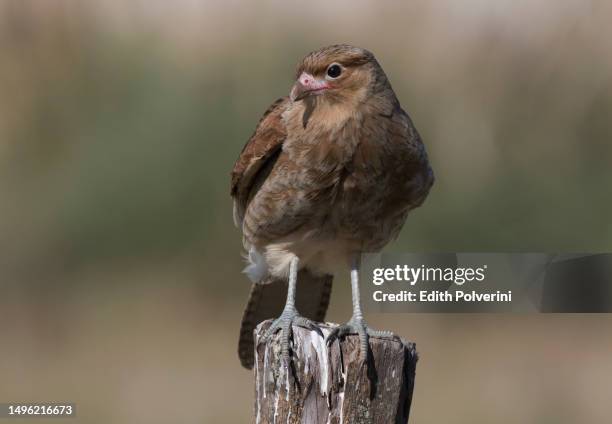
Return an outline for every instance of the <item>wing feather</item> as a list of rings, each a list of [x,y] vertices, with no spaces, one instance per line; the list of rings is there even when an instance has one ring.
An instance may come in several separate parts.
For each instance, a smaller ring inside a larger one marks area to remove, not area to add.
[[[231,176],[231,194],[234,200],[234,221],[236,226],[241,226],[247,206],[257,189],[261,185],[262,175],[265,171],[270,169],[277,157],[287,136],[286,128],[281,116],[290,100],[287,96],[277,100],[268,108],[259,122],[254,133],[244,146],[234,166]]]

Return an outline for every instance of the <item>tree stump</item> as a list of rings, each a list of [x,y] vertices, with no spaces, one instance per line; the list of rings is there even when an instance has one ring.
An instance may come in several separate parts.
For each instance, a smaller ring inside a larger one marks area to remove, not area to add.
[[[407,423],[413,391],[417,356],[414,344],[388,338],[371,337],[369,360],[365,365],[359,359],[359,343],[357,335],[350,335],[341,340],[336,340],[328,349],[323,338],[317,332],[293,325],[291,371],[281,358],[280,331],[266,345],[259,340],[273,321],[268,320],[260,324],[255,331],[255,422],[259,424],[288,423],[322,424]],[[337,324],[321,324],[319,328],[325,337]]]

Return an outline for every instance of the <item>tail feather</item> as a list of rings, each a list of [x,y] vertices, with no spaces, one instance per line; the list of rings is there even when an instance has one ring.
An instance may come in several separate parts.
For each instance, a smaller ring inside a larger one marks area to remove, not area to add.
[[[281,313],[285,303],[287,292],[287,281],[272,277],[268,277],[262,281],[254,283],[242,318],[238,348],[238,352],[241,363],[246,368],[251,369],[254,364],[254,328],[264,320],[278,317]],[[301,270],[298,275],[296,306],[301,315],[315,321],[323,321],[329,304],[333,279],[332,275],[317,276],[306,270]]]

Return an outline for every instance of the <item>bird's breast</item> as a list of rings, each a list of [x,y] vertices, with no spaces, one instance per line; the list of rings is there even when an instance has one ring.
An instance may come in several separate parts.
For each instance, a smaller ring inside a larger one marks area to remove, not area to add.
[[[322,121],[313,113],[305,126],[292,121],[287,124],[287,138],[273,170],[249,206],[245,227],[250,242],[265,249],[268,260],[274,269],[285,270],[286,258],[295,254],[316,269],[329,272],[332,264],[345,263],[353,254],[365,251],[378,251],[398,234],[410,209],[419,205],[431,184],[427,182],[428,166],[425,156],[421,159],[404,134],[391,125],[391,120],[375,115],[356,114],[333,124]]]
[[[306,196],[317,201],[317,207],[310,225],[316,229],[313,233],[324,239],[328,238],[345,240],[348,244],[361,245],[372,243],[372,247],[384,244],[395,234],[403,222],[402,213],[405,209],[399,195],[403,188],[399,169],[394,164],[396,152],[384,145],[384,137],[374,131],[368,131],[361,122],[353,122],[347,121],[344,126],[296,138],[287,144],[287,153],[294,164],[296,184],[300,184]]]

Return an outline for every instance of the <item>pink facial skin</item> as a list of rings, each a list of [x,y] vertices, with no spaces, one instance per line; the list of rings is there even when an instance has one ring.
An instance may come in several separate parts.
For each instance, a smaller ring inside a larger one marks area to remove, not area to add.
[[[292,101],[296,101],[300,100],[309,95],[315,94],[330,88],[330,86],[328,82],[324,80],[318,80],[308,73],[303,72],[299,77],[292,89],[290,95]]]

